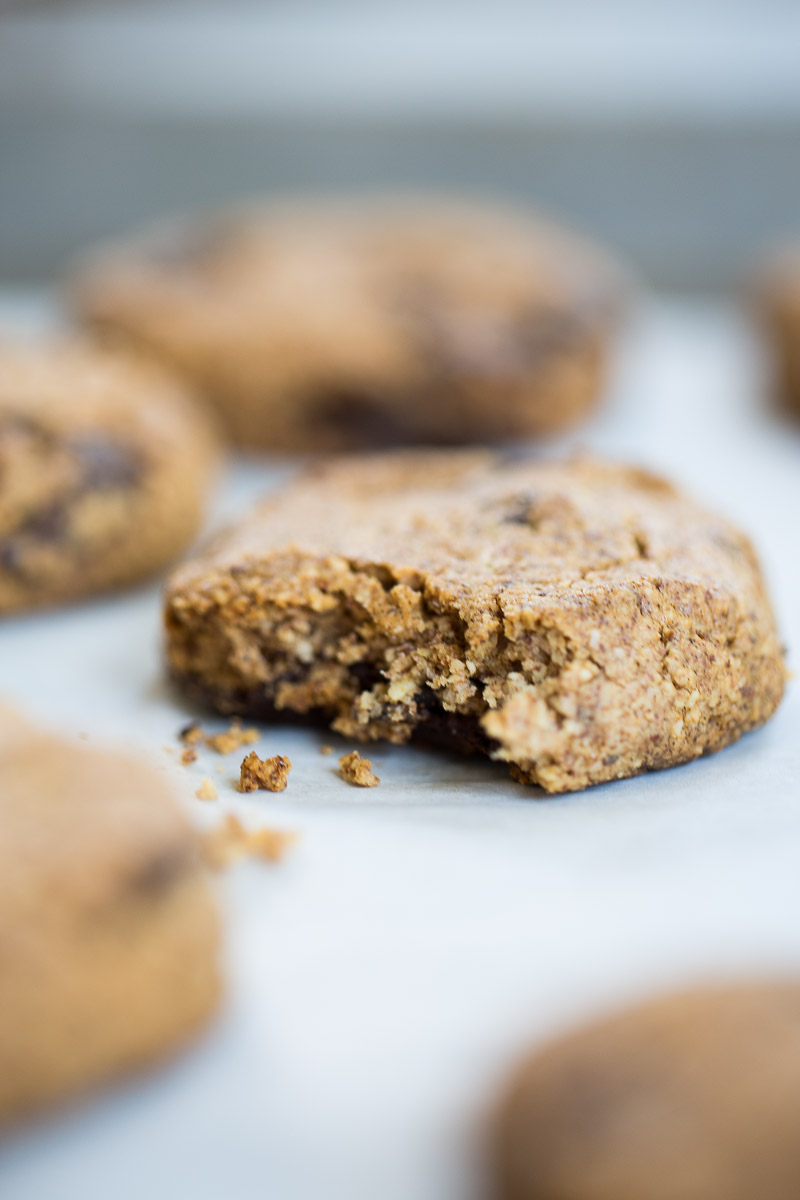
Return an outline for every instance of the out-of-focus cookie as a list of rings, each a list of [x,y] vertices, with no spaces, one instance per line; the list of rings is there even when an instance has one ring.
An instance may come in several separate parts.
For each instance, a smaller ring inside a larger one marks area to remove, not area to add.
[[[499,1200],[795,1200],[800,1194],[800,982],[767,982],[727,987],[711,987],[657,999],[601,1021],[538,1050],[517,1073],[501,1105],[495,1133],[495,1194]]]
[[[511,461],[492,452],[410,452],[336,459],[299,476],[173,575],[166,589],[167,653],[172,674],[190,693],[223,711],[269,718],[292,713],[323,720],[348,739],[405,742],[417,739],[507,760],[516,779],[557,793],[681,763],[722,748],[772,715],[782,695],[786,671],[771,609],[753,548],[737,528],[642,469],[598,462]]]
[[[161,776],[138,761],[49,737],[0,709],[0,1122],[15,1120],[173,1052],[206,1024],[218,1002],[218,921],[193,834]]]
[[[0,344],[0,614],[53,604],[139,581],[165,566],[185,548],[199,527],[216,460],[213,424],[181,384],[164,372],[121,353],[73,341],[46,344]]]
[[[778,253],[762,266],[750,291],[756,312],[768,341],[772,364],[773,381],[778,401],[788,410],[800,418],[800,245]]]
[[[622,273],[609,256],[575,236],[522,212],[432,198],[287,202],[163,228],[100,252],[76,275],[73,290],[76,307],[93,326],[146,350],[176,367],[216,403],[233,439],[244,446],[281,450],[336,449],[419,443],[464,443],[548,434],[571,426],[593,409],[604,384],[612,337],[625,287]]]

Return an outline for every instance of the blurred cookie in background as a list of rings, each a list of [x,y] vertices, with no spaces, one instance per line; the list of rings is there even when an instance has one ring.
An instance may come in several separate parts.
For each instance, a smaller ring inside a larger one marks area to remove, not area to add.
[[[0,708],[0,1011],[0,1122],[13,1121],[171,1053],[200,1031],[217,1007],[220,989],[217,962],[219,936],[218,919],[193,833],[162,777],[154,769],[116,753],[78,746],[37,730]]]
[[[800,244],[775,253],[763,263],[754,280],[751,290],[751,299],[768,344],[771,359],[772,377],[776,398],[784,410],[800,418]]]
[[[800,1193],[800,1139],[797,1132],[800,1103],[800,981],[768,982],[713,986],[655,999],[595,1023],[542,1047],[519,1069],[502,1102],[496,1127],[494,1195],[500,1200],[758,1200],[794,1200]]]
[[[595,406],[605,383],[612,341],[628,287],[625,275],[612,258],[580,238],[524,212],[433,197],[286,201],[173,224],[99,251],[73,277],[71,295],[76,310],[92,327],[151,353],[176,368],[215,403],[233,440],[242,446],[269,450],[332,450],[420,443],[465,443],[545,435],[576,425]]]
[[[42,607],[130,584],[151,575],[176,558],[198,531],[218,456],[212,420],[170,374],[116,351],[67,340],[53,343],[0,344],[0,614]]]

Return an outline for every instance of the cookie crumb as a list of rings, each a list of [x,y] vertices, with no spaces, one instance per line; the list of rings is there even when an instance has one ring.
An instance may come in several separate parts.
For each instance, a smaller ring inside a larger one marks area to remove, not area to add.
[[[218,794],[215,784],[207,777],[203,777],[200,787],[196,790],[195,795],[198,799],[206,801],[217,800]]]
[[[237,721],[233,721],[228,729],[217,734],[205,736],[204,742],[207,747],[221,754],[226,755],[238,750],[243,746],[252,744],[260,738],[259,730],[251,727],[245,728]]]
[[[327,756],[331,755],[333,752],[333,747],[329,745],[322,745],[319,749],[320,754]]]
[[[198,756],[197,750],[192,746],[188,746],[181,754],[180,761],[182,765],[188,765],[196,761]]]
[[[339,761],[339,772],[342,779],[351,784],[360,787],[374,787],[380,783],[378,776],[371,771],[372,761],[362,757],[356,750],[341,757]]]
[[[241,763],[238,791],[245,793],[261,790],[276,792],[285,790],[292,764],[288,758],[278,755],[261,760],[255,751],[251,751]]]
[[[179,740],[190,746],[199,743],[205,736],[204,732],[201,725],[195,721],[182,728],[178,734]]]
[[[217,870],[224,869],[245,857],[256,857],[269,862],[279,862],[297,838],[297,834],[263,827],[253,831],[247,831],[238,818],[229,813],[221,825],[201,835],[203,855],[208,865]]]

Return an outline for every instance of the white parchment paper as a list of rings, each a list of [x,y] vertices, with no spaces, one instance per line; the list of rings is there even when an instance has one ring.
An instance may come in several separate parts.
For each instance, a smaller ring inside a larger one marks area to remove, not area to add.
[[[0,625],[0,694],[64,732],[139,748],[170,776],[198,822],[229,811],[302,834],[295,851],[278,867],[250,863],[221,881],[227,924],[228,1005],[207,1038],[177,1063],[19,1134],[0,1145],[0,1196],[15,1200],[114,1200],[190,1196],[197,1200],[465,1200],[482,1195],[481,1128],[502,1073],[523,1046],[589,1014],[645,992],[707,976],[800,967],[800,704],[795,686],[770,725],[717,756],[680,768],[548,801],[508,781],[503,766],[384,746],[370,752],[382,786],[366,792],[347,787],[336,775],[336,756],[351,746],[324,733],[281,727],[265,731],[258,752],[288,754],[295,765],[285,794],[241,797],[232,790],[239,759],[211,756],[186,769],[165,751],[190,713],[161,681],[159,589],[152,586],[120,597]],[[568,442],[661,469],[744,525],[760,548],[787,646],[800,646],[800,432],[765,411],[760,363],[745,326],[730,309],[686,302],[651,306],[634,330],[605,412]],[[231,467],[217,497],[215,523],[273,485],[286,468],[244,461]],[[0,304],[0,325],[29,326],[41,317],[35,300],[7,295]],[[219,801],[204,805],[192,795],[206,773],[219,785]],[[331,758],[318,753],[324,742],[336,746]]]

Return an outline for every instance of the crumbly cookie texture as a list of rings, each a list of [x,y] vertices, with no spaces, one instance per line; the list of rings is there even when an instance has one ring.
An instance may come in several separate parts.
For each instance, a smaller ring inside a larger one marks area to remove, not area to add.
[[[262,760],[254,751],[249,753],[241,763],[238,790],[244,793],[260,790],[279,792],[286,789],[289,775],[292,765],[291,760],[286,757],[277,755]]]
[[[800,1141],[797,1136],[797,1113],[800,1102],[800,985],[797,981],[767,982],[705,988],[657,999],[604,1020],[541,1048],[517,1073],[500,1106],[495,1129],[495,1190],[498,1200],[717,1200],[794,1200],[800,1193]]]
[[[371,760],[364,758],[355,750],[339,758],[339,770],[341,778],[345,781],[355,786],[368,788],[376,786],[380,783],[380,779],[371,769]]]
[[[394,199],[303,201],[223,214],[204,223],[180,223],[97,253],[76,276],[71,290],[76,308],[96,331],[152,354],[179,370],[216,405],[233,439],[242,445],[275,449],[332,450],[428,443],[462,443],[551,433],[576,423],[594,406],[605,380],[611,343],[627,288],[621,270],[604,253],[575,236],[525,213],[428,197]]]
[[[207,863],[213,870],[225,870],[243,859],[255,857],[270,863],[279,863],[298,839],[295,833],[263,827],[248,830],[235,815],[229,813],[218,827],[205,832],[202,838],[203,853]]]
[[[212,780],[208,777],[203,777],[201,781],[200,786],[196,789],[195,794],[196,798],[205,801],[213,801],[218,799],[218,791]]]
[[[763,265],[754,283],[752,294],[755,309],[767,337],[772,359],[774,383],[779,401],[796,416],[800,417],[800,243],[794,247],[788,247]]]
[[[558,793],[678,763],[721,748],[770,717],[781,697],[786,677],[782,652],[754,552],[742,533],[644,470],[589,462],[556,464],[509,461],[490,453],[410,453],[333,461],[312,469],[218,539],[204,555],[177,568],[166,588],[167,655],[172,675],[194,696],[227,711],[268,718],[293,713],[328,721],[338,733],[363,741],[382,738],[401,743],[417,738],[506,760],[516,779]]]
[[[0,1122],[15,1120],[172,1052],[197,1033],[216,1009],[220,988],[217,963],[219,928],[196,839],[160,774],[140,762],[46,736],[0,711],[0,1056]]]
[[[121,354],[75,341],[48,344],[0,345],[0,614],[62,602],[139,581],[164,567],[184,549],[198,529],[217,460],[209,418],[181,385],[160,371]]]
[[[242,746],[250,745],[259,740],[260,734],[256,728],[244,728],[239,720],[233,720],[228,728],[217,733],[207,734],[199,723],[193,722],[183,728],[178,735],[187,748],[184,752],[183,761],[192,762],[197,758],[196,746],[201,745],[221,755],[227,755],[239,750]]]

